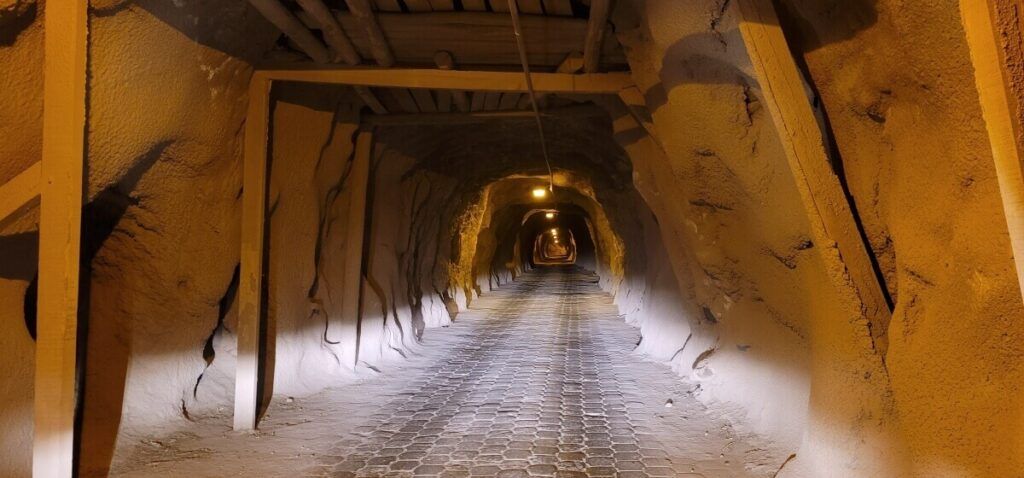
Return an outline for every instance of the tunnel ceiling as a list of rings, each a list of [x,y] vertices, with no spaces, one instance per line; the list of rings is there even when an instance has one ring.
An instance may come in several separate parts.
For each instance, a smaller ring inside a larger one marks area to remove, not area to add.
[[[495,119],[468,124],[450,125],[418,125],[382,126],[378,128],[378,141],[390,149],[418,159],[416,169],[466,179],[478,187],[511,175],[546,175],[547,171],[542,157],[540,139],[534,119],[529,117]],[[605,111],[593,105],[568,107],[554,114],[545,115],[543,122],[552,168],[584,175],[594,182],[595,187],[619,190],[631,186],[631,169],[628,157],[612,137],[610,119]]]

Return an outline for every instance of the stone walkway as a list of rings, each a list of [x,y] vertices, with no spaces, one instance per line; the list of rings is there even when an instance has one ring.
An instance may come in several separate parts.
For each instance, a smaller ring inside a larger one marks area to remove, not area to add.
[[[361,477],[468,476],[505,477],[546,476],[571,477],[722,477],[771,476],[783,460],[752,438],[739,436],[725,420],[726,411],[706,408],[689,395],[692,388],[664,365],[649,362],[631,353],[640,336],[637,330],[623,323],[609,297],[598,288],[594,278],[568,267],[531,272],[512,284],[479,300],[448,329],[428,331],[423,352],[393,374],[272,408],[262,436],[248,438],[253,444],[225,450],[221,439],[187,439],[173,447],[190,465],[177,458],[136,470],[139,476],[172,476],[187,470],[190,476],[225,476],[255,472],[274,477],[274,464],[289,463],[293,472],[304,470],[307,476]],[[204,475],[203,461],[214,462],[220,463],[215,475]],[[262,460],[262,468],[241,465],[253,459]],[[226,466],[234,452],[239,467]],[[259,457],[261,445],[274,451]],[[194,451],[211,450],[209,458]],[[294,440],[306,442],[296,451]]]

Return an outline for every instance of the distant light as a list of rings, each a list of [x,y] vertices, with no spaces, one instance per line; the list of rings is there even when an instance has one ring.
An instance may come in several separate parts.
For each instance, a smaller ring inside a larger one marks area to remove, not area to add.
[[[533,197],[538,198],[542,198],[546,197],[548,191],[546,189],[537,187],[539,188],[532,189],[532,193]]]
[[[551,234],[555,236],[557,236],[558,232],[557,233],[557,229],[551,229]]]
[[[545,214],[545,217],[548,219],[552,219],[556,216],[555,215],[553,212],[549,212]]]

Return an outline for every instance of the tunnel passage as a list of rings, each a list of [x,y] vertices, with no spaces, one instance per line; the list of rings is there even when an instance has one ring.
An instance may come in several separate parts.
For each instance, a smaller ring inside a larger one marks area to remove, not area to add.
[[[0,1],[0,291],[0,476],[29,476],[34,454],[60,438],[53,476],[142,475],[203,476],[315,474],[430,475],[432,465],[460,467],[455,474],[491,475],[494,459],[526,473],[571,475],[612,464],[624,474],[667,474],[659,459],[687,460],[669,448],[683,442],[705,458],[751,462],[746,470],[676,469],[673,473],[794,477],[1016,476],[1021,468],[1022,340],[1020,168],[1021,22],[1013,1],[791,0],[341,0],[67,1]],[[630,382],[642,370],[633,359],[659,362],[685,390],[662,386],[673,378]],[[701,438],[731,426],[770,438],[769,444]],[[537,105],[551,145],[551,170],[542,162],[532,106]],[[264,429],[255,435],[223,435],[236,416]],[[525,65],[533,71],[538,102],[525,93]],[[680,425],[673,436],[648,432],[661,422]],[[740,457],[740,450],[770,450],[770,456]],[[518,9],[523,30],[516,36],[510,16]],[[520,396],[504,383],[522,384],[531,392]],[[530,193],[551,186],[547,200]]]

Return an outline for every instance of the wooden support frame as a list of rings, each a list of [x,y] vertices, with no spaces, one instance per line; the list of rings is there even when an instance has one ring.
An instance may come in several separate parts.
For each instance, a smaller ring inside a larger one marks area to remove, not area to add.
[[[37,162],[14,178],[4,184],[0,184],[0,222],[15,213],[39,195],[40,189],[41,162]]]
[[[329,68],[319,67],[314,69],[268,69],[255,71],[254,76],[265,80],[357,85],[390,88],[419,88],[499,92],[526,92],[525,80],[521,72],[480,71],[390,68]],[[609,94],[616,95],[623,89],[634,85],[629,72],[578,74],[552,73],[531,73],[535,91],[542,93],[577,94]]]
[[[982,112],[989,138],[1014,259],[1019,287],[1024,296],[1024,172],[1022,168],[1020,146],[1017,142],[1019,127],[1015,119],[1012,93],[1006,78],[1005,64],[990,2],[982,0],[960,0],[961,17],[975,73],[975,80]]]
[[[84,181],[88,24],[88,2],[83,0],[48,3],[45,10],[43,140],[40,168],[40,223],[37,331],[34,388],[33,476],[40,478],[70,477],[74,475],[74,450],[78,337],[78,303],[81,244],[81,219],[84,191]]]
[[[320,68],[314,69],[276,69],[255,71],[250,81],[248,114],[245,127],[242,217],[241,278],[239,292],[238,354],[234,414],[234,430],[250,430],[256,428],[257,393],[260,374],[259,361],[261,350],[260,326],[262,318],[263,264],[267,185],[268,143],[270,116],[270,93],[274,80],[346,85],[357,87],[414,88],[472,91],[496,93],[527,91],[522,73],[506,72],[418,69],[346,68]],[[345,324],[343,334],[349,333],[349,327],[357,327],[362,285],[363,238],[365,233],[366,195],[373,140],[372,132],[362,130],[357,138],[353,171],[353,208],[351,212],[346,250],[343,312],[342,319],[352,318],[356,324]],[[633,85],[630,73],[579,74],[555,73],[537,73],[532,75],[535,91],[547,93],[616,95],[623,89]],[[355,364],[359,354],[354,349],[345,359]],[[474,93],[474,102],[478,96],[482,99],[483,93]],[[523,114],[519,112],[504,112],[511,115]]]
[[[776,128],[812,229],[815,244],[823,248],[835,247],[838,251],[838,259],[845,270],[832,276],[837,287],[848,289],[858,298],[868,321],[874,346],[884,359],[887,348],[886,333],[891,314],[882,286],[876,276],[867,247],[861,237],[850,206],[837,176],[831,168],[821,131],[805,89],[801,74],[792,56],[770,0],[737,0],[733,6],[738,10],[739,28],[761,90],[762,95]]]
[[[244,142],[241,246],[240,257],[239,316],[237,328],[237,355],[234,414],[233,426],[236,431],[255,429],[258,400],[259,360],[261,352],[260,326],[263,314],[262,303],[266,207],[267,203],[268,143],[270,108],[270,91],[272,82],[255,74],[249,85],[249,99]]]

